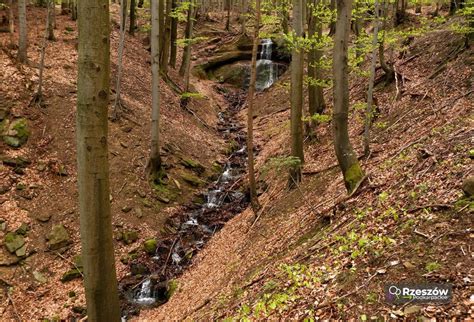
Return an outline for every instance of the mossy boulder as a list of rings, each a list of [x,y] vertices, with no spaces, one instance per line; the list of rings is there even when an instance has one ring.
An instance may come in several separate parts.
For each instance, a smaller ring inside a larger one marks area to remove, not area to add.
[[[130,266],[130,270],[132,275],[136,276],[137,275],[143,275],[151,273],[147,266],[141,263],[132,263]]]
[[[138,232],[134,230],[130,230],[126,231],[123,231],[121,234],[121,240],[127,245],[129,245],[133,243],[138,240]]]
[[[349,193],[352,193],[360,184],[364,177],[364,174],[358,162],[356,162],[347,169],[344,173],[344,179],[346,188]]]
[[[174,280],[170,280],[167,285],[166,296],[167,299],[169,300],[171,297],[176,291],[178,287],[178,283],[177,281],[173,279]]]
[[[143,247],[146,253],[150,255],[154,255],[156,251],[157,247],[157,240],[154,238],[152,238],[147,240],[143,243]]]
[[[462,185],[462,189],[464,193],[467,197],[471,197],[474,196],[474,176],[470,176],[463,181]]]
[[[19,249],[24,246],[25,242],[23,235],[18,234],[13,232],[10,232],[6,234],[4,239],[5,245],[7,249],[10,253],[14,253],[15,252]]]
[[[8,166],[15,168],[23,168],[31,164],[31,161],[26,158],[21,156],[15,157],[0,156],[0,161],[1,159],[2,163]]]
[[[48,234],[47,239],[47,244],[49,249],[52,250],[56,250],[64,247],[72,243],[68,232],[64,226],[62,225],[55,225],[54,227],[53,225],[51,232]]]
[[[194,171],[198,174],[201,174],[205,172],[205,167],[197,161],[189,159],[181,159],[180,163],[185,167]]]
[[[194,187],[198,187],[205,183],[203,180],[191,174],[182,174],[182,178],[185,182]]]
[[[74,268],[64,273],[62,277],[61,278],[61,282],[67,282],[76,279],[81,278],[83,273],[81,268]]]
[[[4,142],[8,145],[12,147],[17,148],[21,147],[22,145],[26,143],[29,137],[30,133],[27,122],[26,118],[15,119],[9,126],[3,138]]]

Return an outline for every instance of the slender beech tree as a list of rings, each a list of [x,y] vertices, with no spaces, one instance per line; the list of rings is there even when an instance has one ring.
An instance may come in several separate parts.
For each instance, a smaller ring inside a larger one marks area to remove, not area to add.
[[[301,166],[304,162],[303,145],[303,129],[302,118],[303,96],[303,49],[299,45],[303,36],[303,0],[293,0],[293,30],[295,38],[292,51],[291,72],[291,96],[290,100],[291,104],[291,156],[296,158],[300,161],[290,168],[288,187],[292,187],[301,181]]]
[[[193,15],[194,9],[194,1],[190,1],[189,4],[188,12],[187,16],[186,27],[184,31],[184,36],[186,45],[184,46],[183,53],[183,57],[181,62],[181,66],[179,69],[179,76],[186,76],[186,72],[188,71],[191,60],[191,40],[193,36],[194,14]]]
[[[120,4],[121,8],[120,35],[118,50],[117,74],[116,83],[116,94],[115,101],[112,118],[114,120],[119,120],[123,109],[121,98],[121,80],[123,68],[123,54],[125,42],[126,27],[127,21],[127,0],[121,0]]]
[[[379,11],[378,4],[378,0],[375,0],[374,6],[375,10],[374,16],[375,15],[373,35],[372,46],[372,53],[370,69],[369,82],[367,97],[367,103],[365,119],[364,130],[364,155],[369,157],[370,151],[370,130],[372,122],[373,116],[373,94],[375,75],[375,68],[377,57],[378,30],[379,26],[379,16],[378,18]]]
[[[255,213],[260,207],[258,200],[256,188],[256,182],[254,165],[253,144],[253,129],[254,99],[256,80],[257,69],[256,67],[257,53],[259,41],[260,17],[260,0],[256,0],[255,9],[255,21],[253,45],[252,50],[251,71],[251,75],[248,95],[247,133],[248,168],[249,176],[250,199],[252,208]]]
[[[310,117],[317,113],[322,114],[325,108],[325,103],[323,93],[323,87],[319,84],[323,78],[320,65],[323,54],[321,48],[319,48],[322,38],[322,26],[321,19],[315,16],[315,8],[320,5],[320,0],[312,0],[308,8],[308,35],[310,39],[316,40],[317,44],[313,44],[309,50],[307,55],[308,59],[308,65],[307,72],[309,77],[308,88],[308,110]],[[311,136],[313,135],[314,127],[314,122],[310,121],[308,124],[306,135]]]
[[[70,1],[71,9],[71,19],[74,21],[78,20],[77,19],[77,0],[72,0]]]
[[[185,85],[184,92],[189,92],[190,78],[191,57],[191,53],[193,40],[193,31],[194,25],[195,15],[197,11],[197,8],[195,4],[195,0],[190,0],[190,6],[189,11],[192,15],[188,15],[189,20],[187,23],[189,27],[189,38],[186,39],[187,44],[185,48],[186,51],[183,56],[184,70]]]
[[[28,42],[27,35],[27,31],[26,8],[26,0],[18,0],[19,22],[19,41],[18,58],[19,62],[24,63],[28,62],[27,55]]]
[[[47,13],[48,16],[47,21],[47,39],[51,41],[55,40],[54,32],[55,8],[55,4],[54,0],[48,0],[47,3],[48,10]]]
[[[166,0],[166,6],[165,23],[164,30],[163,45],[161,58],[160,65],[162,74],[163,73],[166,75],[168,71],[168,63],[170,54],[171,26],[171,16],[172,4],[172,0]]]
[[[159,9],[158,0],[151,0],[151,18],[152,22],[151,31],[151,50],[152,72],[152,113],[151,136],[151,143],[150,156],[147,167],[151,180],[159,179],[159,174],[162,167],[160,152],[160,136],[159,132],[160,128],[159,126],[160,112],[160,84],[159,86],[160,78],[160,54],[159,45],[160,41],[159,30],[160,23],[159,18]]]
[[[77,142],[78,182],[82,255],[84,270],[84,282],[87,306],[87,313],[88,321],[120,321],[120,312],[114,254],[110,205],[109,171],[108,162],[108,138],[107,113],[109,100],[110,68],[110,31],[109,0],[79,0],[78,5],[78,27],[79,31],[76,134]]]
[[[337,11],[336,28],[334,41],[333,74],[334,81],[333,92],[334,101],[333,126],[335,150],[339,165],[342,171],[346,188],[349,193],[352,193],[362,181],[364,174],[359,164],[357,156],[354,151],[350,142],[348,130],[349,95],[348,78],[348,49],[352,4],[352,0],[336,0],[337,6]]]
[[[170,42],[170,63],[169,61],[170,66],[174,69],[176,68],[177,52],[177,45],[176,40],[177,42],[178,26],[178,20],[176,16],[172,15],[171,20]],[[172,10],[175,10],[177,6],[177,0],[172,0]]]
[[[9,10],[9,30],[10,35],[13,35],[14,31],[14,21],[13,4],[13,0],[9,0],[8,6]]]
[[[383,19],[381,40],[380,38],[379,43],[379,58],[380,64],[385,74],[385,84],[387,85],[391,83],[395,78],[395,72],[392,66],[386,63],[384,55],[385,51],[384,47],[385,39],[385,33],[387,29],[388,11],[387,0],[382,0],[382,17],[378,17]]]
[[[131,0],[130,3],[130,19],[129,34],[133,36],[136,28],[136,0]]]

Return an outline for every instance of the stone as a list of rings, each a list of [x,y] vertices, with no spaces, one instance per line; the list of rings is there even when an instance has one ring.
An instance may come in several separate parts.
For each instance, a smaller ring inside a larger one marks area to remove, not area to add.
[[[3,137],[4,142],[8,145],[15,148],[19,148],[20,147],[27,142],[30,132],[28,128],[27,120],[25,118],[21,118],[13,121],[9,126],[6,133]]]
[[[170,203],[170,199],[167,198],[163,196],[157,195],[157,199],[161,202],[165,203],[166,204]]]
[[[82,277],[82,269],[80,269],[74,268],[64,273],[62,277],[61,278],[61,282],[67,282]]]
[[[0,195],[2,195],[6,193],[10,190],[10,187],[7,185],[0,185]]]
[[[189,184],[194,187],[198,187],[202,185],[204,182],[203,180],[199,179],[199,178],[189,174],[183,174],[182,177],[183,180]]]
[[[47,282],[47,278],[40,272],[38,271],[34,271],[33,273],[33,277],[36,278],[34,279],[41,283],[45,283]]]
[[[132,207],[128,206],[124,206],[121,210],[122,212],[127,213],[131,211],[132,209]]]
[[[415,269],[416,267],[416,266],[408,261],[404,261],[406,262],[403,262],[403,266],[407,269]]]
[[[22,257],[26,256],[26,244],[24,244],[24,245],[15,251],[16,256],[18,257]]]
[[[18,156],[20,157],[10,157],[2,156],[0,158],[2,161],[2,163],[8,166],[15,168],[23,168],[31,164],[31,161],[24,157]]]
[[[404,310],[404,314],[407,315],[416,313],[420,312],[422,308],[421,306],[413,305],[411,306],[407,306]]]
[[[144,242],[143,245],[145,252],[150,255],[154,255],[156,251],[157,247],[157,240],[153,238],[151,239],[149,239]]]
[[[45,223],[49,221],[52,215],[48,213],[42,213],[44,214],[40,214],[35,217],[39,222]]]
[[[23,222],[20,226],[15,232],[20,235],[26,235],[29,230],[29,228],[28,224],[24,223]]]
[[[3,248],[0,248],[0,266],[9,266],[17,264],[21,259],[15,255],[12,254]]]
[[[141,209],[142,208],[137,207],[136,209],[135,207],[135,213],[137,217],[137,218],[141,219],[143,217],[143,213]]]
[[[20,248],[25,244],[24,237],[15,233],[11,232],[7,233],[4,240],[5,240],[5,245],[9,252],[13,253]]]
[[[474,196],[474,176],[470,176],[463,181],[462,185],[462,189],[464,193],[467,197],[471,197]]]
[[[181,159],[180,163],[185,167],[194,171],[198,174],[201,174],[205,172],[205,168],[203,165],[196,161],[189,159]]]
[[[58,225],[53,226],[51,231],[47,237],[48,242],[47,242],[49,250],[55,250],[59,249],[68,245],[72,242],[70,238],[69,234],[63,225],[60,224]]]
[[[131,231],[126,231],[122,232],[122,238],[123,242],[127,245],[129,245],[133,243],[138,240],[138,232],[134,230],[129,230]]]
[[[142,275],[149,274],[150,272],[148,268],[148,267],[141,263],[134,263],[130,265],[130,270],[132,275]]]

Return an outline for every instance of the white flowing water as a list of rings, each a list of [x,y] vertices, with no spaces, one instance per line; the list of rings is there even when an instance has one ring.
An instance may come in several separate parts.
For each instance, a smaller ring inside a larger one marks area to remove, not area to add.
[[[135,299],[136,303],[142,305],[151,305],[155,303],[157,299],[153,296],[152,291],[152,284],[150,279],[146,279],[141,285],[141,288],[138,294]]]
[[[270,87],[276,80],[278,76],[278,71],[277,66],[273,63],[272,58],[272,49],[273,43],[271,39],[262,39],[261,44],[260,58],[257,62],[257,69],[256,90],[261,91],[265,89]]]

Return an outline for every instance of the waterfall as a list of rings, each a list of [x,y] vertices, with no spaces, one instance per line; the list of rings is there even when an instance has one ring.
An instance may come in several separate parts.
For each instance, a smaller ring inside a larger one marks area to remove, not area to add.
[[[144,305],[149,305],[153,304],[157,301],[156,300],[153,296],[152,291],[152,284],[150,279],[146,279],[142,284],[135,301],[139,304]]]
[[[269,87],[276,81],[277,76],[277,69],[275,65],[272,60],[272,49],[273,43],[271,39],[261,39],[261,45],[260,58],[257,62],[257,73],[256,88],[259,92]]]

